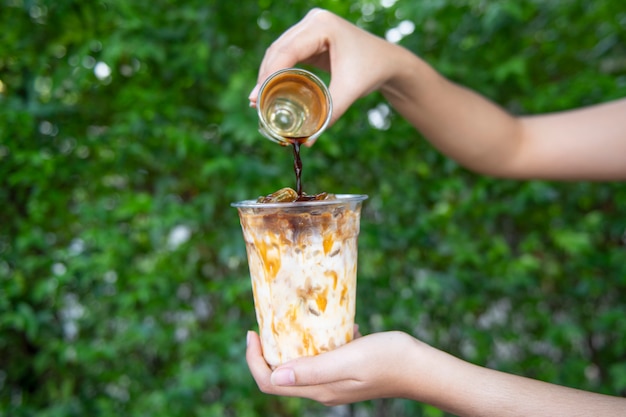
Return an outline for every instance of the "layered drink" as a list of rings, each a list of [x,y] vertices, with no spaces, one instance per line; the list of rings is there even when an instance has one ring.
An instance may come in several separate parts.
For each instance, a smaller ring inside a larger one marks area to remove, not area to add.
[[[264,357],[272,368],[298,357],[314,355],[334,349],[352,340],[355,310],[357,263],[357,239],[359,232],[361,204],[368,197],[364,195],[343,195],[337,194],[307,201],[285,202],[263,202],[255,200],[244,201],[233,204],[238,210],[247,252],[256,314]]]

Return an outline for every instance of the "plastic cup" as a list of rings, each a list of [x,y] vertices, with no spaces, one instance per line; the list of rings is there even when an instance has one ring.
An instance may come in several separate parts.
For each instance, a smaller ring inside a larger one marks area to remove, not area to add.
[[[256,315],[265,360],[272,368],[299,357],[316,355],[336,348],[352,340],[355,314],[357,275],[357,242],[360,226],[360,214],[362,203],[368,197],[364,195],[336,195],[336,199],[330,200],[289,203],[257,203],[254,199],[231,204],[238,210],[247,252]]]

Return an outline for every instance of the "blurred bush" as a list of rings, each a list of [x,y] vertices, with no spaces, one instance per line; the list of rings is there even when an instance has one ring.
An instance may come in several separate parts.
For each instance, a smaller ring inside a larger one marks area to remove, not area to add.
[[[41,416],[311,416],[345,412],[355,415],[442,416],[435,408],[400,400],[372,401],[332,411],[306,400],[270,397],[259,393],[243,360],[245,331],[255,326],[245,252],[236,213],[228,203],[270,192],[293,182],[290,152],[260,137],[256,130],[257,118],[246,102],[265,48],[313,5],[328,8],[369,30],[400,43],[424,57],[450,79],[476,89],[516,114],[554,111],[626,96],[626,12],[618,1],[480,1],[290,1],[286,2],[152,1],[1,0],[0,7],[0,207],[0,416]],[[491,179],[472,174],[436,152],[376,95],[361,100],[309,150],[304,150],[304,180],[310,191],[369,193],[363,217],[360,247],[358,318],[364,332],[400,329],[473,362],[548,381],[616,395],[626,395],[626,281],[625,188],[623,184],[524,182]]]

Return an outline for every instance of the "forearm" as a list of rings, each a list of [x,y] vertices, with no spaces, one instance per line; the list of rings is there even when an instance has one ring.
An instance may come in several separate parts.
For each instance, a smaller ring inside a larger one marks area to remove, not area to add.
[[[398,47],[394,53],[398,61],[393,74],[381,87],[382,92],[392,106],[415,127],[439,150],[468,168],[483,173],[501,176],[517,176],[510,169],[521,139],[521,125],[518,120],[496,105],[475,92],[451,82],[439,74],[425,62],[410,52]]]
[[[529,117],[516,117],[477,93],[451,82],[438,73],[419,57],[398,46],[392,46],[393,65],[380,89],[392,106],[424,135],[435,147],[467,168],[482,173],[501,177],[567,180],[626,180],[626,119],[622,116],[626,110],[626,99],[611,102],[574,110]]]
[[[587,392],[496,371],[471,364],[416,341],[415,357],[409,362],[416,366],[407,385],[415,388],[407,396],[412,399],[428,403],[460,416],[469,417],[485,417],[534,416],[559,417],[592,416],[596,417],[626,415],[626,399]]]

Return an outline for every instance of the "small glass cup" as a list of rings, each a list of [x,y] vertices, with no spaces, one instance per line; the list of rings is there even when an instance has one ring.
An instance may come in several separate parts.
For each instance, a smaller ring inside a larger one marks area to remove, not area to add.
[[[332,112],[332,103],[330,93],[324,82],[311,72],[297,68],[288,68],[276,72],[269,76],[260,87],[257,103],[257,110],[259,118],[259,130],[266,138],[285,146],[291,144],[295,141],[305,144],[314,140],[323,132],[328,125]]]

